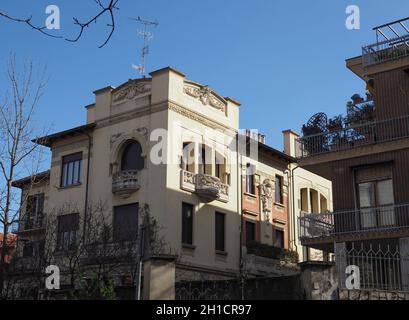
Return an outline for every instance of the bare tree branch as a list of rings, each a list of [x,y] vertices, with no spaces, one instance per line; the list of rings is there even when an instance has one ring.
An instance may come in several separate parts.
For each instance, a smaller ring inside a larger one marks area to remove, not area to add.
[[[106,39],[98,48],[102,48],[108,43],[112,36],[115,30],[115,16],[114,11],[119,9],[117,5],[120,0],[109,0],[108,4],[104,5],[102,0],[94,0],[98,7],[99,7],[99,11],[92,17],[89,20],[82,22],[77,18],[73,16],[73,23],[79,27],[79,32],[75,38],[65,38],[66,41],[73,42],[78,42],[83,35],[86,28],[90,27],[92,23],[97,23],[98,19],[104,16],[108,16],[110,21],[107,25],[110,29]],[[11,21],[24,24],[28,26],[32,29],[52,38],[64,38],[60,35],[55,35],[47,32],[47,26],[43,26],[37,25],[32,21],[32,15],[26,18],[16,17],[9,14],[3,11],[0,11],[0,16]]]
[[[1,12],[0,10],[0,16],[15,22],[22,23],[27,25],[31,28],[47,36],[55,38],[62,38],[62,36],[54,35],[49,33],[45,31],[47,29],[46,26],[41,27],[37,25],[35,25],[32,21],[32,16],[31,16],[27,18],[21,18],[13,17],[10,15],[4,12]]]
[[[79,26],[80,30],[76,38],[70,39],[66,38],[67,41],[73,42],[77,42],[82,36],[85,29],[89,27],[92,23],[96,23],[98,19],[104,15],[104,14],[108,14],[111,22],[106,25],[110,28],[110,32],[105,41],[98,47],[100,48],[104,47],[108,42],[111,38],[115,30],[115,21],[114,10],[118,10],[117,4],[120,0],[110,0],[107,6],[104,6],[100,0],[95,0],[95,1],[101,10],[92,18],[85,22],[81,22],[75,17],[73,18],[74,24]]]

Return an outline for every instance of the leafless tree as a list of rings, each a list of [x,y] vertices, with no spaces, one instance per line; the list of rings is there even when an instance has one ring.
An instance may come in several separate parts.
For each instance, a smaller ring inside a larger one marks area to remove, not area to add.
[[[46,25],[36,24],[33,20],[32,15],[25,17],[21,17],[12,15],[0,9],[0,16],[10,21],[26,25],[30,28],[47,36],[55,38],[63,38],[70,42],[75,42],[79,41],[83,34],[85,30],[93,24],[95,24],[101,19],[105,16],[108,16],[109,22],[105,25],[109,28],[109,32],[105,40],[99,47],[100,48],[104,47],[108,43],[112,36],[115,30],[115,11],[119,9],[117,5],[118,5],[119,0],[94,0],[98,8],[97,12],[91,17],[83,21],[73,16],[73,24],[79,28],[78,35],[72,38],[64,37],[61,35],[51,34]]]
[[[43,74],[37,79],[34,72],[32,63],[25,64],[20,70],[16,63],[16,57],[12,56],[8,65],[7,76],[9,85],[8,89],[0,98],[0,227],[3,233],[3,246],[0,257],[0,295],[3,288],[3,283],[6,261],[6,257],[9,252],[8,241],[11,226],[19,222],[23,217],[19,216],[21,205],[25,204],[27,194],[20,197],[13,187],[13,183],[23,175],[31,177],[28,182],[27,191],[36,181],[36,172],[38,172],[42,162],[42,156],[38,144],[31,142],[38,132],[34,126],[35,121],[33,117],[44,89],[45,83]]]

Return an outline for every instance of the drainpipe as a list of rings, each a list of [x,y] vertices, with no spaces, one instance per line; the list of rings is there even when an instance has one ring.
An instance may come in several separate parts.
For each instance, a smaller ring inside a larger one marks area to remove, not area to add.
[[[84,133],[88,138],[88,149],[87,168],[86,184],[85,189],[86,187],[85,194],[85,199],[84,212],[83,231],[83,240],[87,239],[86,238],[86,228],[87,222],[88,208],[88,204],[89,184],[90,168],[91,150],[92,142],[92,138],[89,134],[84,131]]]
[[[295,197],[294,178],[294,171],[298,168],[300,168],[298,165],[290,170],[291,172],[291,182],[292,186],[291,198],[292,196],[291,202],[293,214],[294,224],[293,222],[293,227],[294,243],[295,251],[298,252],[297,240],[296,227],[296,223],[298,223],[298,219],[297,221],[296,216],[295,207],[296,209],[295,201]]]
[[[243,270],[243,254],[242,250],[243,218],[242,206],[243,202],[242,196],[242,186],[241,165],[242,157],[239,153],[239,133],[236,136],[236,155],[237,159],[236,163],[237,167],[237,179],[238,183],[237,188],[237,206],[240,216],[239,242],[239,273],[241,288],[241,297],[244,301]]]

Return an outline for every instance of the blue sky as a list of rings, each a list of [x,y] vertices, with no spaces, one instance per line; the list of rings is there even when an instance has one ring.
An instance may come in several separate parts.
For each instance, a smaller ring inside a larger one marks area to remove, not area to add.
[[[89,28],[80,42],[72,44],[66,41],[46,37],[21,25],[0,18],[0,63],[2,71],[11,52],[15,52],[19,60],[29,59],[46,66],[49,81],[36,118],[46,126],[52,125],[52,131],[58,131],[86,123],[84,106],[94,101],[93,90],[109,85],[117,86],[130,78],[139,77],[130,65],[139,63],[139,51],[143,41],[137,37],[138,24],[127,18],[139,16],[159,21],[160,25],[155,30],[147,65],[150,71],[170,65],[182,71],[191,79],[210,86],[224,96],[230,96],[241,102],[241,128],[257,128],[267,135],[267,142],[278,149],[282,149],[282,130],[290,128],[299,130],[312,114],[322,111],[331,116],[345,112],[345,103],[355,93],[365,93],[364,83],[345,67],[345,59],[360,54],[361,46],[372,42],[376,39],[371,27],[390,21],[409,16],[409,0],[367,0],[363,1],[323,0],[300,1],[278,0],[208,0],[204,1],[182,0],[120,0],[116,19],[117,27],[112,39],[105,48],[99,49],[108,31],[103,20]],[[41,24],[46,20],[45,8],[50,4],[58,5],[61,11],[61,34],[75,36],[76,29],[72,22],[72,16],[85,19],[98,8],[92,0],[75,1],[49,0],[2,0],[0,8],[14,15],[33,14],[33,20]],[[361,10],[361,30],[347,30],[345,26],[345,8],[351,4],[358,5]],[[0,72],[0,88],[4,87],[4,72]]]

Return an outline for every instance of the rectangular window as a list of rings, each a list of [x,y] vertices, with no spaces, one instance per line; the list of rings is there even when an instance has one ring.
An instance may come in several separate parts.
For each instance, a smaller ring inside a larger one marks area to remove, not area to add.
[[[58,225],[57,246],[58,250],[62,251],[71,250],[75,249],[77,244],[77,235],[79,228],[79,216],[78,212],[73,214],[70,214],[58,216]]]
[[[245,225],[246,237],[246,244],[248,245],[250,243],[255,241],[255,223],[247,221],[246,221]]]
[[[81,183],[81,171],[82,153],[80,152],[81,153],[77,153],[70,155],[64,156],[62,159],[62,166],[61,185],[62,187],[79,184]]]
[[[138,229],[138,218],[139,204],[137,203],[114,207],[113,237],[114,241],[132,241],[137,239]]]
[[[193,173],[195,169],[194,147],[194,143],[190,142],[185,142],[184,141],[183,146],[182,162],[181,165],[182,169]]]
[[[280,248],[284,248],[284,232],[283,230],[275,229],[275,246]]]
[[[275,180],[275,201],[280,204],[283,204],[283,177],[281,176],[276,175]]]
[[[43,227],[43,220],[44,212],[43,214],[44,204],[44,193],[39,194],[28,196],[27,201],[26,210],[24,220],[24,229],[27,230],[35,228]]]
[[[215,214],[215,249],[219,251],[225,251],[225,214],[217,212]]]
[[[44,254],[44,240],[40,241],[32,241],[24,243],[23,250],[23,257],[34,257],[32,256],[38,257],[42,257]]]
[[[247,164],[246,167],[246,192],[250,194],[255,194],[255,190],[254,175],[254,166]]]
[[[193,205],[186,203],[182,203],[182,243],[192,245],[193,243]]]
[[[359,203],[360,207],[361,225],[364,228],[370,228],[382,226],[388,226],[395,225],[395,215],[393,207],[394,201],[392,179],[388,179],[384,180],[359,183],[358,186]]]
[[[33,243],[31,242],[26,242],[28,243],[24,243],[23,250],[23,257],[32,257],[33,255]]]

